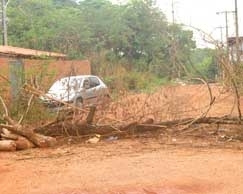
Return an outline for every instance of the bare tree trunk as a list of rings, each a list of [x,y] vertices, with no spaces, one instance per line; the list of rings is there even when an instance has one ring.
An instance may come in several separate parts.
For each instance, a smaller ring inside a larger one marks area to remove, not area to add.
[[[11,140],[1,140],[0,143],[0,151],[16,151],[16,146],[17,148],[15,141]]]
[[[11,125],[0,124],[1,129],[2,128],[5,128],[12,132],[16,134],[24,137],[31,141],[32,143],[38,147],[47,147],[52,146],[56,143],[56,139],[51,137],[47,137],[33,132],[33,130],[29,129],[23,129],[23,126],[19,124],[14,121],[9,117],[8,116],[4,116],[4,119]]]

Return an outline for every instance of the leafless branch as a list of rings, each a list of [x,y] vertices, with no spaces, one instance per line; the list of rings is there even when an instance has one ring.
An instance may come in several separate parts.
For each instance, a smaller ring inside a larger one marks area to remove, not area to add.
[[[82,112],[87,112],[85,113],[89,112],[88,110],[81,108],[69,103],[64,102],[60,100],[58,100],[47,95],[43,92],[42,92],[39,90],[33,87],[28,84],[25,84],[24,87],[25,90],[30,93],[39,97],[42,96],[48,99],[55,101],[64,105],[71,108],[78,110]]]
[[[9,83],[11,83],[11,81],[6,77],[0,74],[0,78],[1,78]]]
[[[9,115],[7,107],[2,97],[0,95],[0,100],[3,106],[5,113],[5,115],[9,116],[7,115]]]
[[[22,123],[24,118],[28,113],[31,107],[31,104],[34,98],[34,94],[32,94],[28,101],[27,108],[25,112],[24,111],[24,115],[23,113],[20,119],[19,118],[18,124],[21,124]]]

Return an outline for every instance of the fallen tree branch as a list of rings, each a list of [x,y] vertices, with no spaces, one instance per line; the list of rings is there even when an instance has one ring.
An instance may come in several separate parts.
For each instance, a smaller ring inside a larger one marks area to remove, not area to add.
[[[231,85],[232,88],[233,86],[233,90],[235,95],[235,101],[237,106],[237,110],[239,119],[240,120],[242,119],[242,115],[240,105],[240,97],[238,89],[236,80],[234,76],[235,74],[235,72],[231,72],[228,66],[228,64],[230,64],[228,57],[226,59],[226,57],[222,55],[221,54],[219,58],[218,56],[218,59],[223,68],[224,71],[228,77]],[[234,108],[235,104],[234,102],[234,105],[232,109]]]
[[[236,117],[202,117],[204,118],[200,118],[195,121],[194,124],[227,124],[236,124],[243,125],[243,120],[240,120]],[[190,122],[195,118],[185,118],[183,119],[176,120],[161,122],[157,124],[159,125],[163,125],[169,127],[171,127],[181,125],[185,125],[189,122]]]
[[[24,129],[22,125],[19,124],[12,120],[9,116],[5,115],[4,114],[4,119],[9,123],[8,125],[2,124],[0,124],[0,128],[5,128],[12,132],[12,133],[25,137],[37,146],[40,147],[48,147],[53,145],[54,143],[55,145],[55,138],[53,138],[45,136],[35,133],[34,132],[33,130],[26,128]]]
[[[0,143],[0,151],[16,151],[16,146],[17,148],[15,141],[11,140],[1,140]]]
[[[87,124],[92,124],[94,117],[96,109],[96,107],[95,106],[91,106],[90,108],[90,112],[89,112],[87,117],[86,120]]]
[[[6,77],[0,74],[0,78],[1,78],[9,83],[11,83],[11,81]]]
[[[64,132],[63,127],[65,127],[65,133],[71,136],[76,136],[77,134],[81,136],[93,134],[99,134],[103,136],[108,136],[109,134],[124,135],[132,134],[141,132],[150,131],[161,130],[162,132],[169,133],[169,129],[173,128],[176,129],[172,132],[178,133],[182,133],[185,129],[189,129],[192,125],[201,124],[222,124],[239,125],[243,125],[243,120],[239,121],[238,117],[228,117],[203,117],[195,119],[196,118],[186,118],[177,120],[167,121],[156,123],[154,123],[151,119],[144,122],[145,123],[140,123],[136,121],[132,121],[132,122],[115,125],[111,125],[107,124],[105,125],[89,124],[84,120],[76,120],[74,123],[72,120],[68,120],[56,123],[44,128],[38,128],[34,130],[43,134],[52,136],[59,135],[66,135],[62,133]],[[182,129],[178,129],[181,125]]]
[[[21,124],[22,123],[24,118],[28,113],[30,109],[32,101],[34,97],[34,95],[32,94],[28,101],[27,108],[25,112],[24,111],[24,115],[23,113],[20,119],[19,118],[18,124]]]
[[[181,131],[185,130],[193,124],[197,122],[200,118],[205,118],[208,113],[210,110],[212,106],[215,101],[215,99],[217,98],[213,97],[211,88],[210,87],[208,83],[209,82],[207,82],[203,79],[199,78],[195,78],[193,79],[198,80],[204,83],[207,87],[209,94],[209,104],[205,112],[204,112],[200,115],[197,117],[193,119],[189,122],[188,121],[187,125],[182,128]]]
[[[26,91],[30,93],[39,97],[42,96],[46,98],[57,102],[66,106],[75,109],[73,110],[78,110],[84,112],[89,112],[85,109],[81,108],[69,103],[64,102],[60,100],[58,100],[49,96],[44,93],[33,87],[28,84],[25,84],[23,87]]]
[[[6,117],[7,116],[9,115],[7,107],[2,97],[0,95],[0,100],[3,106]]]

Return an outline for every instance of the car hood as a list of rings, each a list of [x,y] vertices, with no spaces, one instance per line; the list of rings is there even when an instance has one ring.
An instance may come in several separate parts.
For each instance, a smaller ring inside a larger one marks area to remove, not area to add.
[[[75,96],[76,93],[73,91],[67,92],[69,91],[63,90],[49,90],[45,95],[41,96],[40,97],[41,100],[47,103],[51,103],[56,100],[59,101],[68,102],[72,102],[74,100]]]
[[[75,96],[75,91],[71,90],[69,91],[62,89],[58,90],[50,90],[46,93],[46,97],[47,96],[54,99],[66,102],[74,101],[73,100]]]

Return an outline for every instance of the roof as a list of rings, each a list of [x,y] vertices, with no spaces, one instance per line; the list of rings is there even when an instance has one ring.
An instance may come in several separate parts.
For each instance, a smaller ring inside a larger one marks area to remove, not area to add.
[[[65,54],[52,52],[45,51],[41,51],[37,50],[23,48],[10,46],[0,46],[0,55],[5,55],[13,57],[34,58],[39,58],[44,56],[48,57],[61,58],[65,58],[66,56]]]
[[[228,40],[228,45],[231,46],[235,45],[236,43],[236,37],[228,37],[227,42]],[[241,35],[239,38],[239,43],[242,43],[243,42],[243,38]]]

